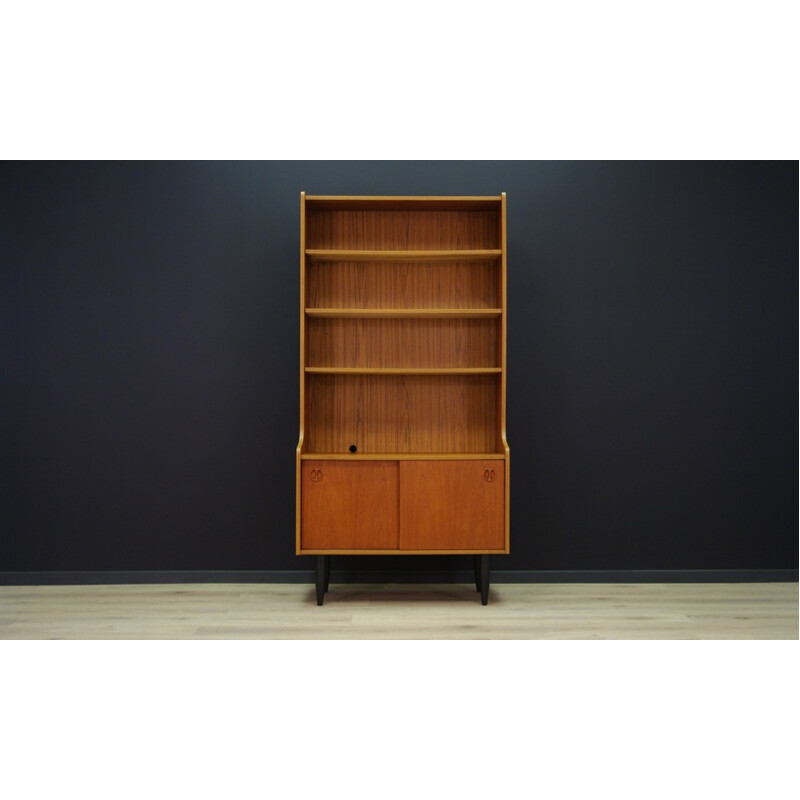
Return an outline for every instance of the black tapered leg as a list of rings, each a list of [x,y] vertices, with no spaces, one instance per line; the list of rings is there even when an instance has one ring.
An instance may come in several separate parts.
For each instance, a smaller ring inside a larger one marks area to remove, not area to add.
[[[475,581],[476,591],[480,592],[480,556],[474,554],[473,559],[474,577]]]
[[[324,592],[327,593],[329,589],[331,566],[331,556],[325,556],[325,567],[324,588]]]
[[[480,589],[482,606],[488,603],[489,582],[489,555],[480,555]]]
[[[326,556],[321,555],[316,556],[316,568],[315,572],[316,592],[317,605],[321,606],[323,603],[325,588]]]

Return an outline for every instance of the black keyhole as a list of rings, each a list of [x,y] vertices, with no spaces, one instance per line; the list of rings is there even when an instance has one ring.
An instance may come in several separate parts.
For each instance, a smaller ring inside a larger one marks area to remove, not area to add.
[[[351,446],[350,444],[349,450],[351,453],[355,453],[357,450],[357,446],[353,444]]]

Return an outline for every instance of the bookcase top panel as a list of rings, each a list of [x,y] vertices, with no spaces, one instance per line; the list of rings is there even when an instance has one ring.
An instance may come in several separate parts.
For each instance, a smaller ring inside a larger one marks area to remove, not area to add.
[[[305,195],[306,205],[308,209],[364,210],[452,210],[456,211],[471,210],[477,211],[498,209],[502,201],[502,195],[480,196],[341,196]]]

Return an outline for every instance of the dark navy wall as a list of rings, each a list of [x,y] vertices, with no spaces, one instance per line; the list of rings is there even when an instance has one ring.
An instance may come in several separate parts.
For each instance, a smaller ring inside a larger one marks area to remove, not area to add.
[[[7,163],[0,165],[0,570],[297,570],[311,565],[294,555],[294,463],[298,409],[298,194],[508,194],[509,268],[508,432],[512,455],[512,555],[495,559],[495,568],[515,570],[796,569],[798,562],[798,163],[306,162],[224,163]],[[467,568],[468,558],[342,559],[343,567],[426,569]]]

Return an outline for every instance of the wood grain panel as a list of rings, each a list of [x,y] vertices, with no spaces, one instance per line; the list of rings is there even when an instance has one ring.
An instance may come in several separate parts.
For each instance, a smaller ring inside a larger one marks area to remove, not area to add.
[[[410,250],[499,249],[498,222],[499,210],[479,211],[454,211],[442,210],[426,211],[346,210],[312,209],[311,205],[307,208],[306,231],[306,245],[308,249]]]
[[[302,549],[396,549],[398,545],[398,462],[367,462],[304,461],[302,467]]]
[[[504,514],[504,462],[500,460],[476,461],[403,461],[399,463],[400,479],[400,549],[482,549],[495,550],[503,547],[505,539]]]
[[[342,375],[309,374],[308,379],[306,453],[347,453],[353,443],[361,453],[450,452],[488,453],[497,452],[496,427],[496,399],[499,375],[410,376]]]
[[[308,348],[307,367],[423,367],[438,368],[475,367],[497,367],[497,321],[493,319],[367,319],[323,318],[309,320],[307,332]]]
[[[434,264],[359,262],[310,263],[307,267],[307,306],[311,308],[352,308],[356,309],[383,308],[411,309],[416,308],[499,308],[498,279],[501,267],[499,262],[477,261],[473,262],[445,262]]]

